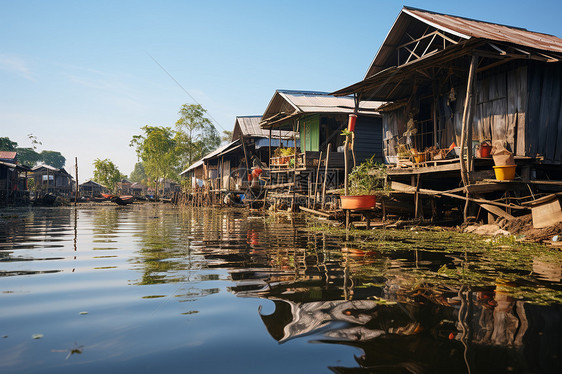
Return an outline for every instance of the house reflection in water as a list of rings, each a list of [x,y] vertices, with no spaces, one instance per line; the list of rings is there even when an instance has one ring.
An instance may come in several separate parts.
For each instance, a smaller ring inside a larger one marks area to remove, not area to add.
[[[421,287],[408,290],[401,284],[395,284],[389,278],[382,287],[363,286],[356,280],[347,282],[341,278],[330,286],[325,277],[303,277],[309,279],[299,281],[281,280],[282,273],[273,269],[234,270],[230,275],[238,284],[231,289],[239,296],[265,298],[274,302],[275,309],[269,314],[258,312],[269,334],[280,343],[308,336],[311,342],[354,346],[364,353],[355,358],[360,368],[335,367],[331,370],[338,373],[357,372],[490,372],[527,372],[537,370],[541,372],[560,372],[560,360],[562,329],[560,306],[541,306],[526,303],[513,297],[511,285],[498,280],[496,289],[473,291],[465,287],[451,288],[448,292],[429,290]],[[345,292],[357,299],[342,300],[341,285],[355,285]],[[344,268],[338,273],[345,274]]]

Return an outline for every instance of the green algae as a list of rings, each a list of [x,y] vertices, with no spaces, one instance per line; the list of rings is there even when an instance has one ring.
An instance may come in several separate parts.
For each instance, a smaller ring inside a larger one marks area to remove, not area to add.
[[[461,287],[468,287],[472,289],[501,290],[508,293],[511,298],[544,305],[558,303],[562,303],[562,252],[542,244],[522,241],[513,236],[492,238],[437,228],[381,229],[364,230],[352,228],[348,230],[314,221],[309,223],[307,230],[313,232],[320,232],[338,240],[343,248],[342,257],[354,252],[356,264],[353,269],[354,275],[365,288],[381,284],[373,279],[385,278],[399,284],[402,288],[412,290],[421,289],[457,289]]]

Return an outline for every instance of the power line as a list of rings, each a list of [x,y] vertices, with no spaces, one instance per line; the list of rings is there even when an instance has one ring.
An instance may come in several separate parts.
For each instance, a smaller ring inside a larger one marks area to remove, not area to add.
[[[151,54],[149,54],[151,53],[146,52],[149,57],[171,78],[194,102],[202,107],[203,107],[182,85],[157,61]],[[211,118],[212,121],[224,131],[226,131],[226,130],[211,114],[211,113],[207,111],[207,115]]]

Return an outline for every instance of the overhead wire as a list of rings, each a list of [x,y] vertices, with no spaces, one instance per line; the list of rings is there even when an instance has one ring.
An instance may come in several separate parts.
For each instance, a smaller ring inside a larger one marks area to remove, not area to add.
[[[149,57],[171,78],[194,102],[202,107],[203,107],[182,85],[157,61],[151,54],[149,54],[151,53],[146,52]],[[206,113],[214,123],[224,131],[226,131],[226,130],[212,115],[207,109]]]

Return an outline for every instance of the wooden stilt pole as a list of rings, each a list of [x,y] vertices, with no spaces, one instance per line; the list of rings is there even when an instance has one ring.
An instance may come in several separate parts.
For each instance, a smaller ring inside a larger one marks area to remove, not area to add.
[[[294,142],[294,151],[293,158],[294,156],[293,177],[293,191],[292,196],[291,211],[295,211],[296,188],[296,179],[297,157],[296,135],[296,134],[299,130],[300,121],[299,123],[298,119],[296,125],[296,130],[294,130],[293,140]]]
[[[322,156],[323,155],[322,151],[321,151],[319,156],[317,169],[315,178],[314,191],[313,205],[313,209],[316,209],[316,204],[318,187],[318,183],[320,171]]]
[[[76,206],[79,195],[78,169],[77,157],[75,157],[75,169],[76,185],[75,198],[74,205]]]
[[[472,156],[472,144],[471,133],[472,135],[471,126],[472,128],[471,117],[472,112],[470,109],[473,104],[472,96],[478,58],[477,56],[473,55],[471,61],[469,71],[465,101],[463,112],[462,122],[461,145],[460,165],[461,169],[461,178],[465,187],[465,188],[470,184],[469,175],[469,169],[470,159]],[[466,189],[466,196],[467,198],[464,209],[464,219],[466,222],[469,202],[468,196],[469,197],[468,189]]]
[[[329,143],[327,147],[325,162],[325,167],[323,180],[322,187],[322,194],[321,209],[324,209],[325,207],[326,183],[327,185],[327,175],[329,163],[329,159],[331,147],[331,143]]]

